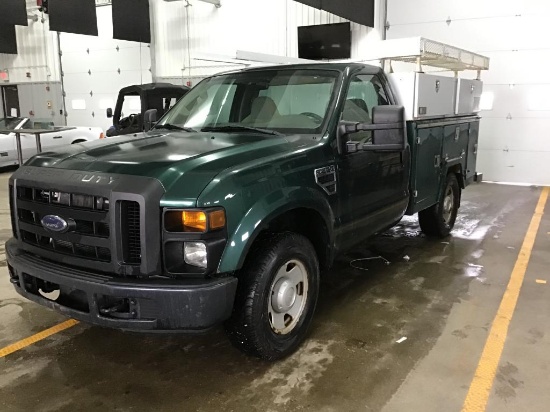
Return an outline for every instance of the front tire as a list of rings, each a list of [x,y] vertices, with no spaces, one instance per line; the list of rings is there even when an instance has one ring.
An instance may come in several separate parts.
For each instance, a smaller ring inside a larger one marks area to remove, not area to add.
[[[437,203],[429,208],[419,212],[419,221],[421,229],[426,235],[439,237],[443,238],[448,236],[453,228],[457,217],[460,200],[460,192],[461,190],[454,172],[447,175],[446,182],[439,199]]]
[[[283,358],[294,352],[305,338],[313,317],[319,290],[319,265],[317,255],[310,241],[303,236],[293,233],[282,233],[268,236],[258,241],[250,252],[250,257],[240,273],[238,289],[232,316],[226,323],[226,330],[233,345],[247,354],[271,361]]]

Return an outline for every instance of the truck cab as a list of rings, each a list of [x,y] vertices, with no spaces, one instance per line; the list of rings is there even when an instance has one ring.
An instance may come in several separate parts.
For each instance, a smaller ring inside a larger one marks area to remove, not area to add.
[[[449,236],[460,206],[461,190],[473,181],[479,117],[474,112],[416,119],[400,100],[389,77],[381,68],[360,63],[321,63],[244,69],[207,78],[190,91],[141,138],[120,137],[108,143],[37,155],[10,178],[10,190],[14,237],[5,245],[10,278],[17,292],[31,300],[90,323],[124,330],[157,331],[202,331],[224,322],[230,340],[246,353],[270,360],[280,359],[295,350],[305,338],[316,306],[321,273],[330,267],[337,254],[398,223],[405,214],[419,213],[421,227],[429,236]],[[45,293],[60,290],[59,298],[52,300]]]

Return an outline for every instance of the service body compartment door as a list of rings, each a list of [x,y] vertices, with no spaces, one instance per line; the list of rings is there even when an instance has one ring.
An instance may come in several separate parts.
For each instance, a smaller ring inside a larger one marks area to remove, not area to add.
[[[450,125],[444,127],[444,136],[443,157],[446,164],[450,166],[458,164],[462,164],[464,170],[465,166],[466,152],[468,145],[469,135],[469,123],[463,123],[461,124]]]
[[[457,79],[453,78],[422,73],[416,73],[417,79],[416,88],[415,117],[420,118],[427,118],[440,116],[451,115],[455,113]]]
[[[483,84],[480,80],[458,79],[456,103],[456,109],[455,113],[458,115],[471,114],[476,113],[480,111],[480,104],[483,88]]]
[[[428,127],[424,127],[420,124],[416,125],[414,123],[409,126],[409,131],[414,133],[414,137],[412,145],[413,149],[412,176],[412,192],[413,196],[411,202],[408,212],[410,214],[420,211],[436,203],[440,188],[441,180],[441,173],[444,126]]]

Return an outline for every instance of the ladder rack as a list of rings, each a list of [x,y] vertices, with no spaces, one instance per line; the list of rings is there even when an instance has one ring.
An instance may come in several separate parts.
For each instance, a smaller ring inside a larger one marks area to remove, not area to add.
[[[421,37],[408,38],[391,40],[386,40],[370,44],[368,54],[364,60],[379,60],[389,62],[396,61],[416,64],[416,70],[422,73],[422,67],[426,66],[444,69],[457,73],[461,71],[474,70],[478,72],[478,78],[482,70],[488,70],[490,61],[488,57],[436,41]]]

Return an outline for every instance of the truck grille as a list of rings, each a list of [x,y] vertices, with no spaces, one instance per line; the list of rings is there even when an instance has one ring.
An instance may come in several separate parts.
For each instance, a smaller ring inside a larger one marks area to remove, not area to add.
[[[124,262],[128,264],[136,265],[141,263],[141,238],[140,215],[140,207],[138,202],[132,201],[121,201],[121,211],[123,250]]]
[[[111,258],[111,253],[109,248],[92,246],[61,240],[57,240],[48,236],[44,236],[25,230],[21,230],[21,235],[24,242],[46,249],[67,255],[77,256],[83,258],[107,262],[110,262]]]
[[[110,240],[111,232],[109,224],[109,200],[105,197],[71,193],[55,190],[47,190],[29,187],[17,187],[16,215],[21,241],[47,251],[102,262],[110,262],[112,253]],[[47,215],[55,215],[74,222],[71,230],[67,233],[52,232],[47,230],[42,226],[41,219]]]
[[[10,210],[14,210],[14,199],[13,186],[9,184],[9,202]],[[16,239],[17,237],[16,226],[16,222],[14,213],[10,213],[12,229],[13,234]]]

